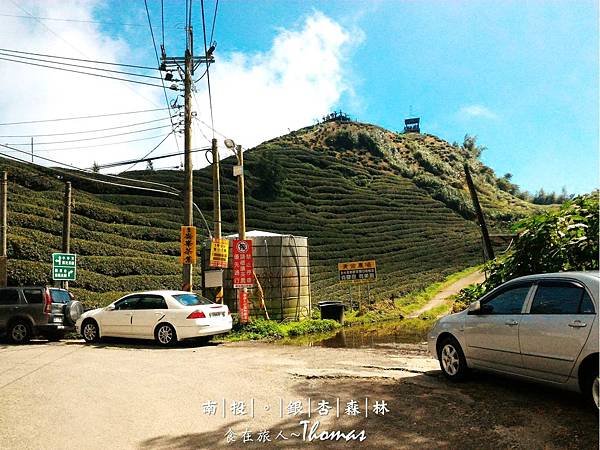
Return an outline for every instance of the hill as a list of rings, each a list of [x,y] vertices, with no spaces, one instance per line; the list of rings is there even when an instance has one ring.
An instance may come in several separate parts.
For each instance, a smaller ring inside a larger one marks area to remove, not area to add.
[[[480,238],[463,176],[462,162],[469,161],[487,215],[494,230],[502,231],[516,218],[526,215],[535,207],[504,191],[502,180],[478,160],[477,146],[455,147],[434,136],[422,134],[399,134],[369,124],[328,122],[305,128],[269,141],[245,152],[247,219],[247,228],[309,237],[313,299],[335,298],[346,293],[348,288],[337,284],[337,262],[376,258],[378,265],[378,280],[371,290],[375,297],[387,298],[423,288],[448,274],[481,262]],[[71,249],[79,255],[79,280],[72,284],[76,293],[90,304],[104,303],[123,291],[179,287],[181,278],[177,257],[179,249],[179,229],[182,218],[182,203],[180,199],[156,193],[132,190],[67,176],[74,185],[74,205]],[[50,281],[50,253],[60,250],[63,184],[52,171],[1,159],[0,169],[9,171],[9,282],[15,284],[34,284]],[[232,173],[234,157],[222,161],[223,232],[236,232],[235,198],[237,189]],[[194,198],[209,222],[212,217],[212,184],[210,167],[194,172]],[[131,171],[122,175],[181,188],[183,177],[180,171]],[[200,236],[207,235],[201,220],[197,218]]]

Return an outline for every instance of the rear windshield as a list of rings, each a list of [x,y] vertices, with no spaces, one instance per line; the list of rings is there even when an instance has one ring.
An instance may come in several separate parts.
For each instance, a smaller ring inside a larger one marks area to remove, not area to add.
[[[203,297],[192,293],[187,294],[178,294],[173,296],[179,303],[185,306],[205,305],[212,304],[213,302]]]
[[[68,303],[71,299],[69,295],[68,291],[64,290],[52,289],[50,289],[51,298],[53,303]]]

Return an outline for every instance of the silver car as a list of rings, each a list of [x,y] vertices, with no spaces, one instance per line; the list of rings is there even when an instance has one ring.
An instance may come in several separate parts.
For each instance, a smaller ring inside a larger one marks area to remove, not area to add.
[[[439,360],[443,374],[450,380],[462,380],[471,368],[479,369],[516,376],[580,392],[599,405],[599,348],[598,319],[600,276],[598,271],[590,272],[570,272],[534,275],[518,278],[503,284],[470,305],[467,310],[441,318],[428,334],[429,351]]]

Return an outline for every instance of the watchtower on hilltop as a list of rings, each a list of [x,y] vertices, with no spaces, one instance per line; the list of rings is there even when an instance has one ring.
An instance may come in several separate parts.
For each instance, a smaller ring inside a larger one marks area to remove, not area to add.
[[[420,118],[416,117],[418,118],[409,118],[405,119],[405,124],[404,131],[405,133],[409,133],[413,132],[416,133],[420,133]]]

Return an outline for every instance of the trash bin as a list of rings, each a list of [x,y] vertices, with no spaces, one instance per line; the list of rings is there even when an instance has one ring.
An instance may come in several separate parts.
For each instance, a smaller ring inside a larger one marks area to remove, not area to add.
[[[322,319],[330,319],[338,321],[342,326],[344,322],[344,315],[345,305],[340,301],[324,301],[318,303]]]

